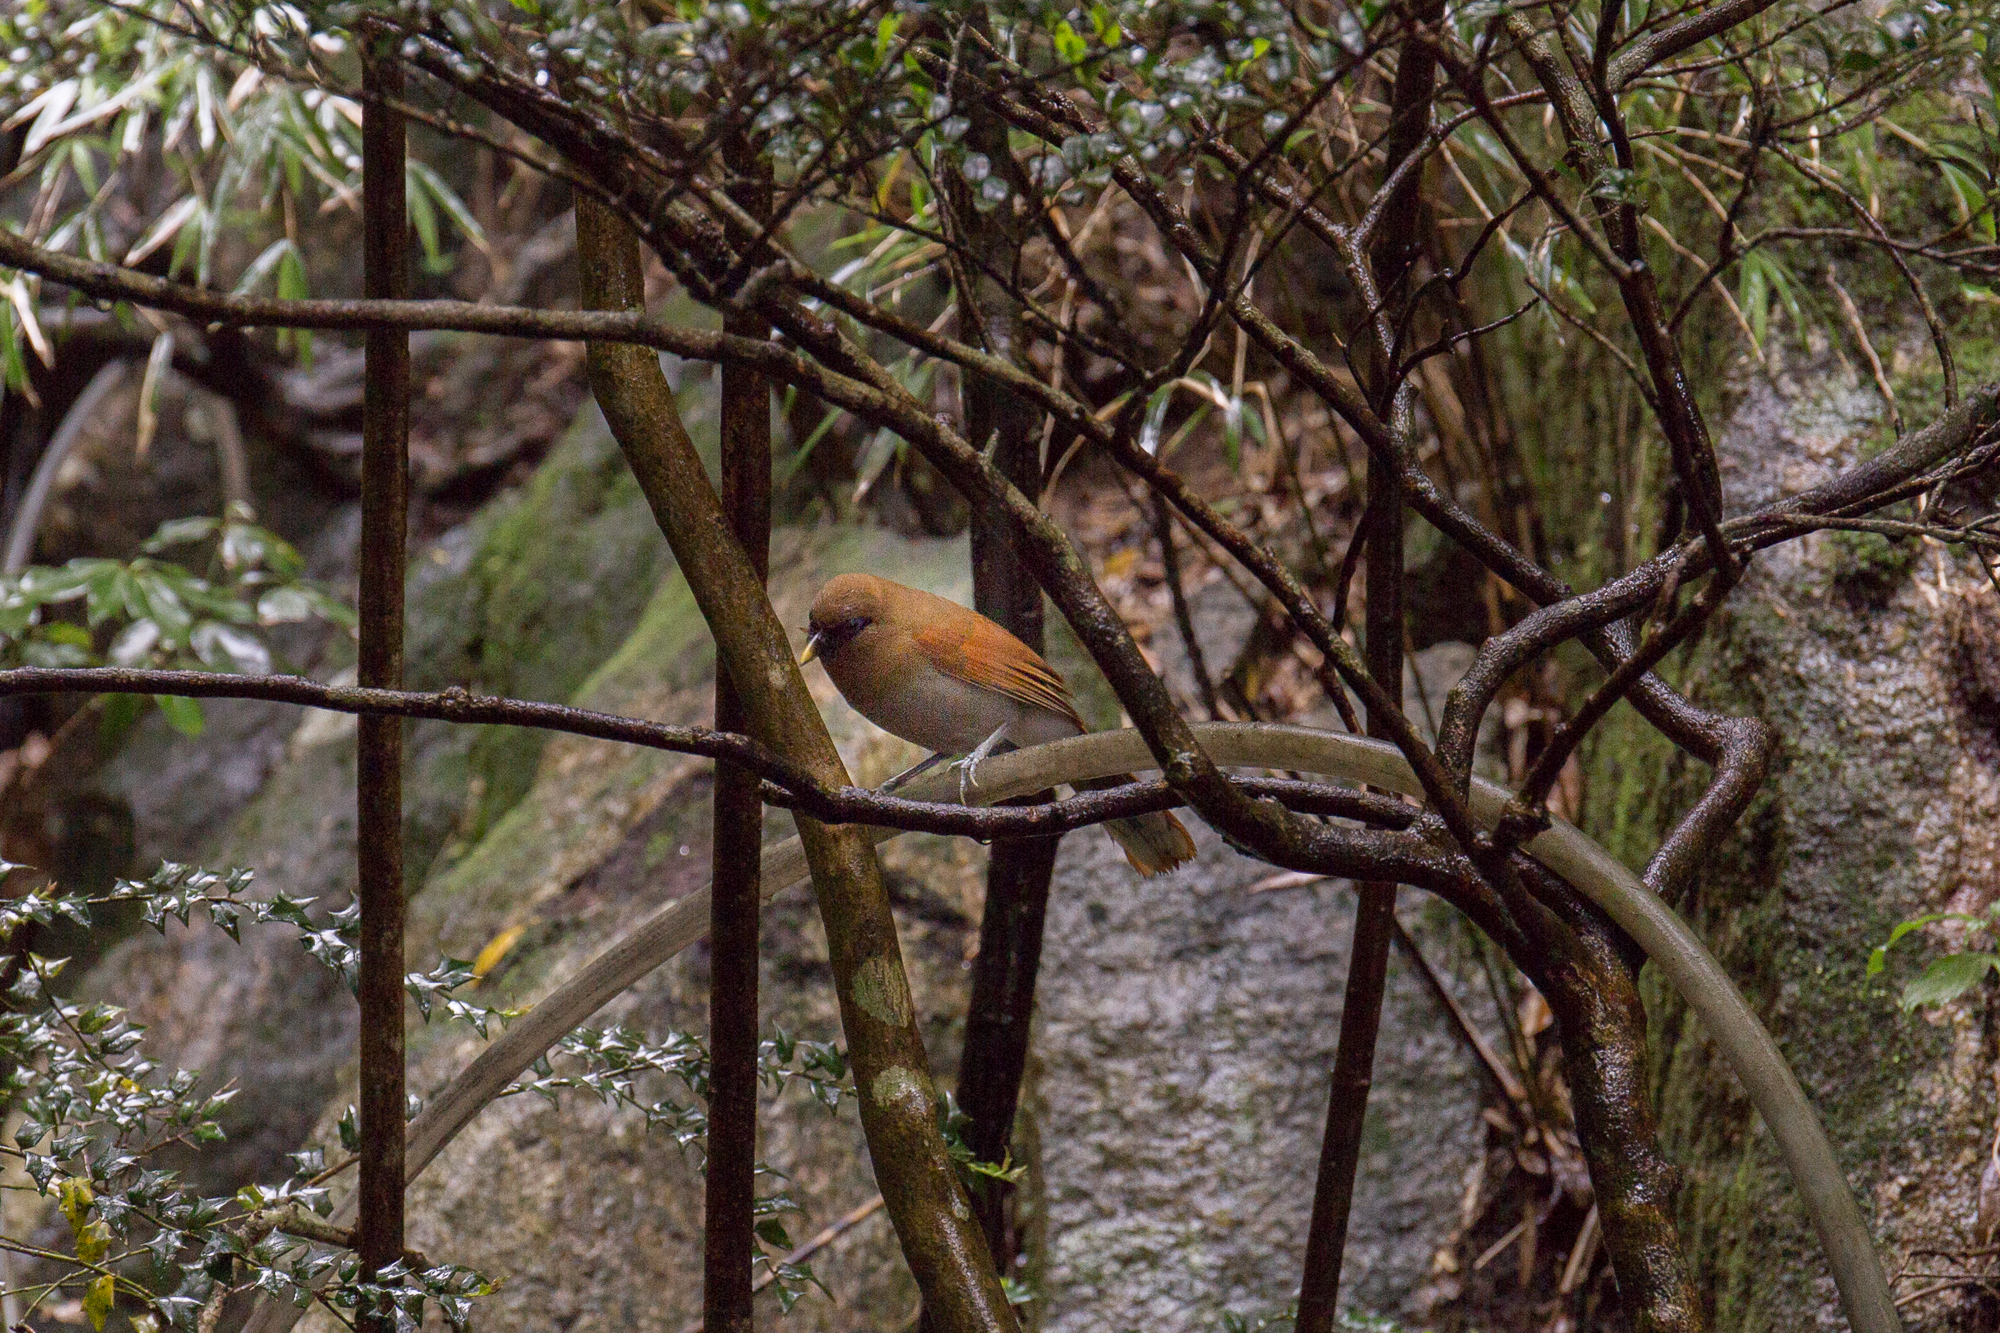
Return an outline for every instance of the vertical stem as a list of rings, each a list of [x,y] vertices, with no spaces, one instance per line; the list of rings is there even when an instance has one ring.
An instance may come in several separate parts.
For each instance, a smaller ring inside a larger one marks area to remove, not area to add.
[[[967,1143],[980,1161],[1000,1162],[1008,1154],[1029,1045],[1046,908],[1058,837],[996,842],[991,860],[958,1086],[959,1102],[972,1122]],[[1018,1251],[1018,1236],[1007,1205],[1013,1186],[997,1180],[982,1180],[973,1205],[1002,1272]]]
[[[1210,719],[1221,720],[1223,716],[1213,679],[1197,634],[1190,603],[1186,592],[1173,531],[1173,521],[1168,503],[1164,496],[1156,493],[1152,497],[1152,512],[1155,537],[1161,549],[1164,576],[1170,592],[1176,623],[1202,703]]]
[[[1334,1319],[1395,921],[1396,884],[1371,882],[1359,885],[1356,917],[1301,1286],[1297,1333],[1330,1333]],[[1369,466],[1365,539],[1365,646],[1368,671],[1395,702],[1401,698],[1405,625],[1403,598],[1404,496],[1399,466]],[[1429,129],[1436,59],[1421,34],[1413,32],[1402,45],[1392,97],[1387,171],[1391,171],[1417,147]],[[1391,201],[1384,237],[1374,257],[1386,319],[1375,321],[1375,328],[1395,327],[1398,302],[1416,255],[1421,203],[1419,175],[1412,173]],[[1396,399],[1391,419],[1400,453],[1408,458],[1409,394],[1403,387],[1380,381],[1373,387],[1380,400]],[[1408,13],[1413,24],[1434,20],[1442,8],[1435,0],[1419,0]],[[1370,736],[1389,736],[1388,719],[1371,712],[1367,720]],[[1391,348],[1380,338],[1378,376],[1388,373]]]
[[[957,1089],[959,1104],[969,1118],[968,1145],[981,1161],[1002,1161],[1008,1153],[1027,1058],[1047,902],[1059,838],[1000,840],[991,848],[985,901]],[[1038,653],[1044,649],[1043,595],[1024,558],[1019,532],[998,499],[972,499],[970,544],[975,609],[997,622]],[[1038,413],[984,375],[967,374],[964,384],[967,437],[979,448],[991,448],[996,466],[1023,494],[1039,495],[1042,483]],[[961,320],[978,322],[976,342],[1017,365],[1023,363],[1023,331],[1017,308],[999,286],[968,264],[959,266]],[[961,186],[951,199],[966,242],[976,254],[1003,268],[1022,243],[1010,208],[979,212]],[[984,1178],[975,1192],[974,1206],[999,1272],[1008,1272],[1018,1248],[1009,1208],[1013,1186]],[[991,109],[979,104],[971,108],[968,144],[986,155],[1017,189],[1024,183],[1012,169],[1007,127]]]
[[[1522,869],[1537,897],[1552,908],[1561,922],[1542,929],[1539,952],[1548,962],[1534,978],[1555,1015],[1577,1134],[1584,1151],[1604,1239],[1617,1279],[1621,1303],[1635,1333],[1704,1333],[1703,1299],[1686,1262],[1675,1222],[1681,1173],[1660,1149],[1648,1074],[1647,1015],[1636,981],[1643,956],[1627,935],[1566,883],[1529,861]]]
[[[360,1148],[357,1247],[364,1277],[399,1260],[404,1250],[404,1129],[405,1107],[401,778],[401,724],[391,717],[361,717],[358,728],[357,823],[360,920]],[[409,371],[408,337],[403,331],[371,330],[366,335],[362,476],[359,683],[393,690],[402,686]],[[381,99],[401,95],[402,74],[387,46],[365,48],[364,81],[368,97],[363,126],[364,294],[373,299],[407,298],[404,125],[401,116],[384,108]],[[393,1331],[394,1315],[386,1310],[363,1316],[363,1326]]]
[[[730,765],[716,766],[712,850],[710,1046],[703,1307],[705,1333],[750,1333],[753,1323],[754,1192],[757,1133],[757,1079],[761,837],[763,809],[757,776]],[[731,526],[761,580],[768,579],[772,472],[769,386],[763,376],[740,364],[724,363],[721,393],[721,498]],[[728,731],[747,731],[747,716],[726,671],[716,672],[716,727]],[[750,181],[731,192],[760,219],[769,212],[769,178],[757,179],[754,164]],[[769,325],[755,316],[732,312],[725,317],[725,332],[752,338],[766,337]],[[740,142],[731,146],[746,160],[751,155]]]
[[[996,841],[991,850],[986,893],[958,1081],[958,1100],[971,1121],[968,1144],[981,1161],[1003,1161],[1009,1148],[1028,1051],[1046,908],[1059,837]],[[975,506],[971,537],[975,606],[1039,652],[1044,644],[1042,592],[1023,562],[1012,523],[993,506]],[[1024,492],[1033,493],[1040,480],[1036,434],[1028,430],[1032,415],[988,380],[968,381],[968,416],[976,429],[999,431],[995,461]],[[1005,1273],[1018,1249],[1008,1205],[1014,1187],[999,1180],[982,1180],[973,1203],[997,1266]],[[1024,798],[1036,802],[1051,793]]]
[[[1387,949],[1375,943],[1390,938],[1395,899],[1395,885],[1368,883],[1360,886],[1354,941],[1344,995],[1342,1016],[1308,1239],[1297,1329],[1323,1333],[1333,1327],[1359,1151],[1386,980]]]

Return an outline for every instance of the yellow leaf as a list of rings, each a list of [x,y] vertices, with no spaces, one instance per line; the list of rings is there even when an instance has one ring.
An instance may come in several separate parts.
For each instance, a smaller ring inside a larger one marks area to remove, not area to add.
[[[501,962],[525,933],[525,926],[515,925],[502,930],[483,947],[472,962],[471,969],[476,978],[483,978]]]
[[[66,1178],[61,1183],[59,1191],[60,1206],[74,1233],[81,1237],[87,1217],[94,1203],[94,1195],[87,1181],[74,1178]]]
[[[108,1227],[102,1221],[92,1221],[76,1231],[76,1247],[78,1259],[86,1263],[101,1263],[110,1251],[111,1235]]]
[[[115,1278],[108,1274],[95,1280],[86,1288],[82,1303],[83,1310],[95,1329],[102,1330],[115,1302]]]

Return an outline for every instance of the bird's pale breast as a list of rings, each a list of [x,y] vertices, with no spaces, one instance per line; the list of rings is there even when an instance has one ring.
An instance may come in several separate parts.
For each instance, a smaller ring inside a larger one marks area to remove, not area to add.
[[[876,726],[933,751],[950,754],[968,752],[1003,725],[1011,725],[1009,738],[1023,746],[1076,735],[1078,728],[1070,719],[1023,703],[998,692],[952,677],[911,652],[896,653],[895,670],[886,669],[866,636],[826,664],[829,675],[851,705]]]

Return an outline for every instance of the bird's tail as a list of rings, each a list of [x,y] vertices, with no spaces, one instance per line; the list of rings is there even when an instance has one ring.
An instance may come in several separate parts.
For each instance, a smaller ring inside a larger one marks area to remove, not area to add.
[[[1172,812],[1162,811],[1106,822],[1103,827],[1125,853],[1132,866],[1144,877],[1165,873],[1192,859],[1196,850],[1190,833]],[[1075,784],[1088,789],[1105,789],[1137,781],[1130,774]]]

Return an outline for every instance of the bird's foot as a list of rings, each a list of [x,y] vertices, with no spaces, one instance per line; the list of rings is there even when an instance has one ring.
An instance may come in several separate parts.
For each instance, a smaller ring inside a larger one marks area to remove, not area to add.
[[[1008,727],[1004,725],[997,729],[954,766],[959,769],[959,796],[961,804],[970,804],[969,790],[977,786],[976,772],[980,763],[989,756],[1005,737]]]

